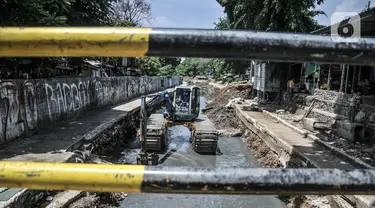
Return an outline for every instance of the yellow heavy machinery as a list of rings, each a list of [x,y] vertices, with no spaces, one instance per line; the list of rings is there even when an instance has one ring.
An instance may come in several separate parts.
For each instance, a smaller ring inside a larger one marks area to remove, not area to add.
[[[329,63],[365,65],[375,65],[375,38],[362,38],[357,42],[335,42],[328,36],[302,34],[253,31],[173,29],[131,28],[72,28],[68,27],[60,28],[30,28],[2,27],[0,31],[0,57],[83,57],[91,56],[118,57],[167,56],[177,57],[209,57],[256,60]],[[312,194],[316,195],[323,194],[328,195],[347,194],[370,195],[375,194],[375,170],[371,169],[342,170],[334,169],[302,169],[232,168],[213,169],[197,167],[178,167],[131,165],[86,164],[66,163],[62,164],[6,161],[0,161],[0,186],[36,189],[59,190],[77,190],[107,192],[123,192],[211,194],[234,194],[297,195]]]
[[[140,130],[141,152],[137,158],[137,164],[148,164],[157,165],[158,155],[154,152],[161,152],[167,148],[168,140],[166,132],[169,127],[177,125],[182,125],[188,128],[191,132],[190,142],[192,143],[192,148],[199,153],[207,153],[212,154],[216,153],[218,140],[218,132],[213,124],[206,115],[200,113],[200,88],[192,85],[187,85],[185,86],[176,86],[174,92],[173,101],[171,100],[168,92],[161,93],[158,97],[165,107],[163,114],[152,114],[147,121],[147,118],[145,97],[142,96],[140,114],[141,114],[140,125]]]

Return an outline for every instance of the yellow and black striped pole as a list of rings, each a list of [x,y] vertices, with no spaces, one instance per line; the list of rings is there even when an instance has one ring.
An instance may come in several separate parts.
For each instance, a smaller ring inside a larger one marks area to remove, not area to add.
[[[300,62],[308,61],[312,62],[363,65],[375,65],[375,38],[361,38],[359,42],[337,43],[329,36],[312,35],[308,34],[282,33],[254,31],[199,29],[126,28],[104,27],[80,28],[64,27],[60,28],[48,27],[35,28],[3,27],[0,31],[0,57],[71,57],[88,56],[121,57],[161,56],[178,57],[195,57],[239,59],[266,60]]]
[[[197,167],[178,167],[156,166],[126,165],[53,163],[20,162],[0,161],[0,186],[48,190],[77,190],[101,192],[156,193],[224,194],[259,194],[264,195],[323,194],[327,195],[334,194],[352,194],[371,195],[375,194],[375,170],[364,169],[356,170],[321,169],[274,169],[252,168],[231,168],[213,169]]]

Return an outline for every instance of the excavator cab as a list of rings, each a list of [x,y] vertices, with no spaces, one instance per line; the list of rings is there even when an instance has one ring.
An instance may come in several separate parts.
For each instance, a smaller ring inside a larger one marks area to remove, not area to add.
[[[175,87],[174,96],[173,107],[174,105],[175,111],[173,116],[173,120],[178,121],[192,121],[195,119],[199,116],[200,108],[200,88],[199,88],[195,86],[177,86],[179,87]]]

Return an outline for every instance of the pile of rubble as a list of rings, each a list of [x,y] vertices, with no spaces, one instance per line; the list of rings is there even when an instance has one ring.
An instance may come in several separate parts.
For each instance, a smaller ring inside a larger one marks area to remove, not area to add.
[[[207,94],[208,101],[205,110],[205,112],[209,118],[213,121],[218,128],[223,129],[240,129],[241,124],[236,117],[234,109],[231,107],[234,102],[239,103],[244,102],[244,99],[249,99],[252,90],[251,85],[245,84],[236,84],[234,85],[230,85],[220,90],[216,89]]]
[[[348,107],[343,102],[343,97],[347,96],[336,92],[319,90],[312,96],[308,96],[304,97],[303,101],[298,101],[302,96],[297,96],[293,98],[291,103],[295,106],[295,110],[292,111],[284,106],[276,106],[273,112],[280,118],[304,131],[312,133],[323,142],[344,153],[352,157],[357,158],[370,165],[375,166],[375,145],[368,141],[373,140],[375,133],[371,132],[367,135],[365,141],[353,141],[342,138],[338,132],[339,126],[346,122],[347,124],[347,113]],[[375,112],[373,117],[370,110],[364,111],[363,109],[355,115],[355,122],[361,124],[375,122]]]

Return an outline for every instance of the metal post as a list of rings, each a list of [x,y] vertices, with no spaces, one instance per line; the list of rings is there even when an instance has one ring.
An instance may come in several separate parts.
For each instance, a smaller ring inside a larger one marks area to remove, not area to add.
[[[146,97],[144,96],[142,96],[141,99],[140,117],[140,136],[141,148],[141,152],[144,152],[146,148],[145,143],[146,145],[147,127],[147,116],[146,101]]]
[[[321,65],[319,64],[317,64],[318,76],[317,84],[317,88],[320,89],[320,84],[321,78],[320,80],[321,74]]]
[[[301,62],[301,67],[300,71],[301,69],[300,78],[300,89],[304,89],[305,87],[305,82],[303,74],[303,68],[304,70],[303,65]]]
[[[346,70],[345,69],[345,64],[341,64],[340,66],[341,70],[341,75],[340,84],[340,88],[339,92],[343,92],[344,88],[345,74]]]
[[[348,81],[350,69],[350,65],[345,65],[347,66],[345,84],[345,93],[347,93]]]
[[[354,84],[356,80],[355,79],[357,71],[357,67],[355,65],[353,69],[352,81],[351,86],[351,90],[354,90],[354,86],[356,86]]]
[[[315,90],[316,83],[315,85],[316,78],[317,64],[315,63],[314,65],[315,69],[314,67],[313,81],[312,90],[312,94],[314,94]]]
[[[331,72],[332,66],[333,65],[329,64],[328,78],[327,82],[328,88],[329,91],[331,88]]]

